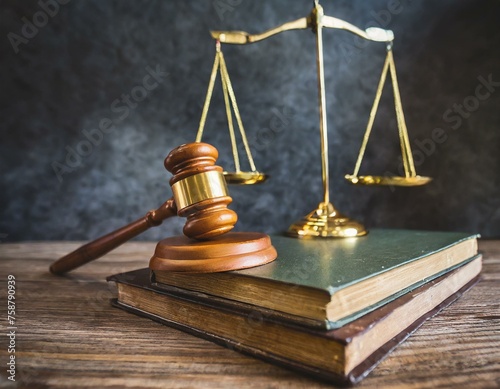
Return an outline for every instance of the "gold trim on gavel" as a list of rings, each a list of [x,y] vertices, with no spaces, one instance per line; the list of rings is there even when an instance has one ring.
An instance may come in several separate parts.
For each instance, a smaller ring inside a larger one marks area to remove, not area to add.
[[[190,176],[178,181],[171,186],[178,211],[189,206],[204,200],[220,197],[228,196],[228,192],[226,182],[222,172],[216,171],[209,171]]]

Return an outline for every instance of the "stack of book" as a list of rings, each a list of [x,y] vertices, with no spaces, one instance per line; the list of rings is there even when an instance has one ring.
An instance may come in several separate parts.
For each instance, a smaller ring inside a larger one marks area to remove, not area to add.
[[[257,357],[337,383],[356,383],[368,374],[377,364],[426,320],[454,301],[477,281],[481,268],[481,258],[477,250],[477,235],[459,233],[398,230],[373,230],[365,237],[348,239],[304,240],[279,236],[271,237],[279,256],[274,262],[254,268],[239,271],[205,274],[190,274],[142,269],[109,277],[118,287],[118,297],[113,304],[127,311],[141,315]]]

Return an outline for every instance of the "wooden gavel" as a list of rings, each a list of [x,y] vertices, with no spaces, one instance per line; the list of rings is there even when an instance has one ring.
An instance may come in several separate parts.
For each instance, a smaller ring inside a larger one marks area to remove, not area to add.
[[[157,209],[150,211],[143,217],[121,228],[80,247],[76,250],[59,259],[50,266],[50,271],[54,274],[61,275],[100,257],[151,227],[160,225],[164,219],[177,215],[188,218],[182,232],[188,237],[200,240],[209,239],[224,234],[233,228],[237,220],[237,214],[226,207],[232,200],[228,193],[221,167],[214,165],[218,155],[217,149],[209,144],[197,142],[180,146],[170,152],[165,161],[165,168],[174,175],[169,181],[174,195]]]

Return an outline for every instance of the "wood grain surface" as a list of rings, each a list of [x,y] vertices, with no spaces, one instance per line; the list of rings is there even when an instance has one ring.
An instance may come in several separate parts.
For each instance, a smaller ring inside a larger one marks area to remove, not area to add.
[[[319,388],[332,386],[252,358],[173,329],[111,307],[109,300],[116,295],[114,288],[105,281],[105,276],[146,266],[157,243],[128,243],[102,258],[63,277],[53,276],[48,270],[51,262],[78,247],[81,243],[40,242],[0,244],[0,272],[2,304],[0,322],[2,326],[0,350],[0,388],[270,388]],[[484,254],[484,266],[481,282],[463,296],[460,300],[426,323],[372,372],[358,387],[399,388],[494,388],[500,386],[500,241],[480,241],[480,249]],[[5,367],[8,359],[7,314],[7,277],[10,273],[16,277],[16,382],[8,381]]]

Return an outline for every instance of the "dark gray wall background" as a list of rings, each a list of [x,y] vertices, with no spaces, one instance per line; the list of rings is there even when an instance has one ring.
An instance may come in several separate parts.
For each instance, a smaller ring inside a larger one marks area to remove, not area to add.
[[[258,32],[306,15],[312,6],[310,1],[72,1],[53,9],[45,24],[37,1],[1,1],[1,35],[0,240],[92,239],[137,218],[171,196],[163,158],[174,146],[194,140],[214,56],[214,43],[207,32],[211,29],[234,29]],[[401,1],[401,7],[390,14],[387,0],[322,1],[326,12],[364,28],[370,22],[395,30],[395,55],[401,93],[418,173],[435,177],[431,185],[418,188],[356,188],[343,181],[343,175],[352,172],[385,55],[384,45],[373,43],[363,46],[348,32],[327,30],[324,35],[332,198],[338,209],[370,226],[480,232],[485,237],[500,236],[500,110],[500,2],[491,0]],[[238,229],[279,232],[314,208],[321,199],[321,183],[314,36],[310,31],[293,31],[254,45],[222,47],[258,168],[272,176],[264,185],[230,188],[239,217]],[[362,170],[366,173],[397,172],[399,148],[390,89],[386,89]],[[220,163],[230,168],[232,163],[220,85],[218,80],[204,139],[220,148]],[[114,119],[114,126],[73,169],[57,177],[52,164],[65,164],[69,148],[83,150],[84,130],[96,129],[103,118]],[[112,103],[142,84],[148,69],[159,67],[169,75],[133,109],[116,111]],[[156,240],[179,233],[184,221],[178,218],[144,234],[141,239]],[[37,16],[38,32],[14,52],[8,33],[22,35],[23,24]],[[455,112],[447,119],[442,115],[465,101],[469,104],[460,120]],[[430,143],[436,127],[446,135],[444,143]],[[479,87],[481,77],[496,81],[486,98],[487,89]]]

